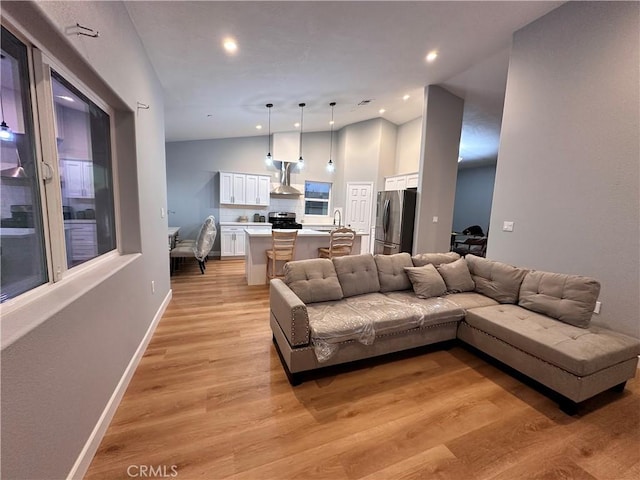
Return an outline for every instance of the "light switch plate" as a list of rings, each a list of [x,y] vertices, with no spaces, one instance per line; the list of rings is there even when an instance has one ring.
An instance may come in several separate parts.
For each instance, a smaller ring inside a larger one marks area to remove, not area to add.
[[[438,223],[439,218],[437,217],[439,216],[433,216],[433,220],[432,218],[433,223]]]
[[[514,222],[512,221],[504,221],[502,230],[506,232],[513,232],[514,226]]]

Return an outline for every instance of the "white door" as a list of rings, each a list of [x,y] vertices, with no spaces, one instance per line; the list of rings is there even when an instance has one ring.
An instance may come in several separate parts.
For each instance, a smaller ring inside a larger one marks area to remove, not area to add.
[[[368,251],[368,246],[366,240],[370,230],[373,207],[373,182],[347,183],[346,212],[344,224],[363,235],[363,241],[361,241],[361,248],[364,252]]]

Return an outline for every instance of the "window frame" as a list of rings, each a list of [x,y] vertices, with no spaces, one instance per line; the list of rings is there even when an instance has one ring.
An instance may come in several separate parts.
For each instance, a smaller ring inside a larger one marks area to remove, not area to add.
[[[321,181],[309,180],[305,180],[305,186],[304,193],[305,191],[304,202],[304,212],[305,217],[319,218],[323,218],[330,217],[330,213],[331,209],[333,193],[333,182]],[[329,190],[328,199],[310,198],[306,197],[307,183],[322,184],[329,185]],[[311,214],[307,213],[307,202],[322,202],[327,204],[327,215],[319,214]]]

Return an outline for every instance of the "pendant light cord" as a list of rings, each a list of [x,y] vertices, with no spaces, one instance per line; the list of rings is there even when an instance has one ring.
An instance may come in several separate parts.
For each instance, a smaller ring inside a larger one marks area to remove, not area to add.
[[[331,108],[330,137],[330,156],[329,163],[332,163],[332,156],[333,138],[334,118],[334,108],[336,104],[336,102],[331,102],[330,104]]]
[[[306,105],[305,103],[301,103],[300,102],[299,107],[301,107],[301,112],[300,129],[299,150],[299,161],[303,161],[302,150],[302,144],[303,124],[303,110]]]

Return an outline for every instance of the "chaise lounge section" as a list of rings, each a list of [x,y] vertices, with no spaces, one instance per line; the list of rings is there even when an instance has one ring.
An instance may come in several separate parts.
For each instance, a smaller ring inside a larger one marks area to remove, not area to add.
[[[624,389],[625,381],[634,377],[640,352],[640,340],[589,323],[601,287],[596,280],[586,277],[528,270],[471,255],[462,258],[455,252],[439,254],[355,255],[330,259],[313,259],[286,263],[284,280],[276,279],[270,282],[270,321],[274,342],[290,382],[294,385],[302,381],[307,373],[330,366],[458,339],[544,385],[560,395],[562,408],[571,413],[578,403],[610,388]]]

